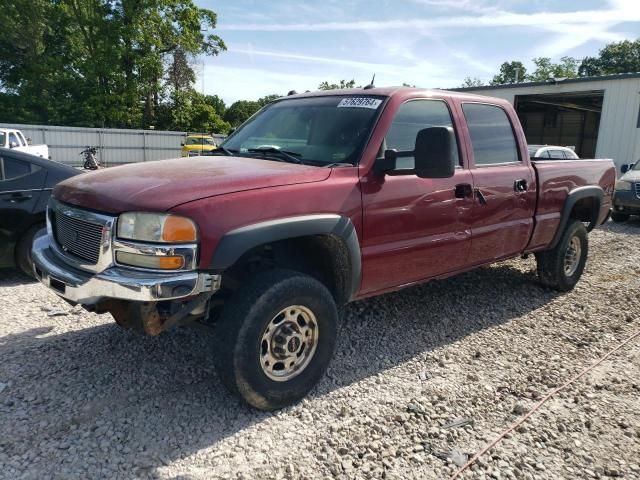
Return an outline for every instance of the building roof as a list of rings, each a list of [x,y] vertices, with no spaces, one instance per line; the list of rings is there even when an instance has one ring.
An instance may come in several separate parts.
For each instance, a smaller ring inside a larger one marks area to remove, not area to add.
[[[634,72],[630,73],[614,74],[586,77],[550,79],[546,81],[530,82],[524,82],[511,84],[493,85],[470,87],[451,88],[450,91],[465,92],[469,92],[487,90],[493,90],[513,88],[531,87],[563,84],[572,83],[592,82],[601,81],[620,80],[640,78],[640,72]]]

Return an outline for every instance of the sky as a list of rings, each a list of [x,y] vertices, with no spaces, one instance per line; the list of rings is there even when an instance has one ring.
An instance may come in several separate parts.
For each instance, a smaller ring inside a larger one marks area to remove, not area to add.
[[[533,70],[532,58],[543,56],[557,60],[563,56],[581,58],[594,55],[608,42],[640,38],[640,0],[313,0],[194,0],[198,6],[212,10],[218,14],[218,26],[213,32],[222,37],[228,48],[217,57],[200,58],[194,67],[198,74],[197,88],[208,94],[218,94],[229,104],[240,99],[253,100],[269,94],[285,94],[289,91],[315,90],[322,81],[336,82],[353,79],[360,85],[368,85],[374,73],[376,86],[409,84],[427,88],[451,88],[460,86],[466,76],[477,77],[488,83],[504,61],[521,60],[529,70]]]

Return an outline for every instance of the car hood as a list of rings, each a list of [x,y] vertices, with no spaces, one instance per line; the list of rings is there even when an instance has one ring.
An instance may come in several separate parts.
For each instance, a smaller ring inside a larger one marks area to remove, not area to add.
[[[621,180],[633,182],[640,182],[640,170],[630,170],[621,177],[620,178]]]
[[[117,214],[126,211],[164,211],[181,204],[208,197],[249,190],[288,185],[323,181],[330,175],[331,169],[266,160],[242,157],[192,157],[188,160],[184,158],[132,164],[109,168],[77,176],[58,184],[53,191],[53,196],[60,201],[99,211]]]

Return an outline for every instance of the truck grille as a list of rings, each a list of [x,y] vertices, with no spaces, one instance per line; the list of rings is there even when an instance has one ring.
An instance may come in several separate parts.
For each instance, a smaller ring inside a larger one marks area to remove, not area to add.
[[[100,251],[103,229],[103,225],[90,222],[69,216],[57,210],[53,210],[52,227],[56,240],[63,250],[72,254],[94,265],[98,262],[100,255]]]
[[[640,198],[640,182],[637,182],[634,184],[636,197]]]

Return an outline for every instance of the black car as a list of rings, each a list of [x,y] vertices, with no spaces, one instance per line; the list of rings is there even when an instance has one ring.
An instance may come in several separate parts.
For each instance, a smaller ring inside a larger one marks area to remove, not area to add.
[[[28,275],[32,275],[31,256],[31,247],[34,237],[39,230],[46,227],[46,208],[53,187],[57,183],[81,172],[71,167],[32,155],[8,149],[0,148],[0,267],[17,266]]]

